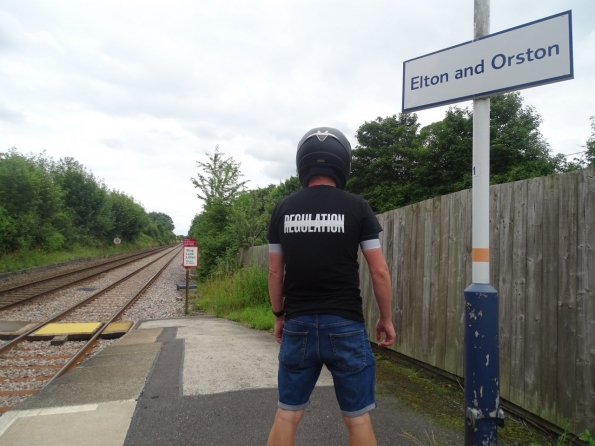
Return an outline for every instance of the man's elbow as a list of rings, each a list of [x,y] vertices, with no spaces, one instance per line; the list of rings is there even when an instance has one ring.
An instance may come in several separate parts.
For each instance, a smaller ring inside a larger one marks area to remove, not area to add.
[[[268,274],[269,281],[270,280],[279,280],[281,277],[282,279],[282,272],[274,269],[269,269]]]
[[[385,264],[384,266],[378,267],[370,270],[370,274],[373,279],[384,281],[382,280],[390,280],[390,275],[389,270],[387,265]]]

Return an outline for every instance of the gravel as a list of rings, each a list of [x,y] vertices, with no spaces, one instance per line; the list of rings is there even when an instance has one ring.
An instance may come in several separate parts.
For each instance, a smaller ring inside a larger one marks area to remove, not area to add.
[[[61,312],[129,274],[140,266],[148,263],[157,258],[161,255],[157,254],[148,258],[134,263],[116,271],[107,273],[97,278],[78,284],[74,287],[55,292],[20,306],[0,311],[0,319],[7,321],[41,322]],[[127,311],[121,316],[120,320],[135,322],[140,320],[179,317],[184,315],[184,291],[176,290],[176,284],[185,280],[185,269],[179,264],[182,263],[175,258],[159,277]],[[0,341],[0,346],[4,345],[7,341]],[[131,282],[136,279],[132,277]]]
[[[119,321],[129,321],[134,323],[140,320],[184,317],[184,299],[185,291],[179,291],[175,288],[177,283],[185,281],[185,270],[181,265],[181,254],[177,254],[175,258],[161,275],[125,313],[120,317]],[[138,267],[139,263],[147,264],[161,254],[157,254],[120,270],[107,273],[99,278],[92,279],[87,282],[80,283],[70,289],[62,290],[24,305],[0,312],[1,320],[40,322],[99,291],[115,281],[126,276]],[[3,355],[0,361],[3,366],[24,365],[24,360],[10,357],[37,356],[50,356],[54,354],[62,354],[81,345],[81,342],[68,342],[60,347],[51,346],[49,341],[23,342],[15,350]],[[18,368],[0,370],[0,390],[40,388],[46,381],[21,381],[9,382],[4,380],[16,377],[21,378],[33,376],[52,376],[57,370],[38,371],[33,370]],[[15,404],[27,397],[22,395],[0,396],[0,406]],[[90,358],[114,342],[116,340],[100,340],[86,359]],[[40,359],[35,362],[36,366],[62,364],[64,360]],[[1,346],[9,341],[0,341]]]

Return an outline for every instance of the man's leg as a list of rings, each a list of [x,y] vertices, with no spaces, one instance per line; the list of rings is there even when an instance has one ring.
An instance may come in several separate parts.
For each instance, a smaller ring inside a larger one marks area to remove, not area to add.
[[[372,425],[369,412],[356,417],[343,417],[349,433],[349,446],[376,446],[377,444]]]
[[[274,423],[269,435],[267,443],[267,446],[294,446],[296,430],[303,416],[304,410],[292,411],[279,408],[276,414]]]

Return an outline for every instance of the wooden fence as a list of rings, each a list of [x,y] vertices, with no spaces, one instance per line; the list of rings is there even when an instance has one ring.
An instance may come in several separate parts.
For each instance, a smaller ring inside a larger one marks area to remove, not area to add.
[[[499,294],[500,392],[502,398],[552,423],[576,433],[589,429],[595,433],[595,169],[587,169],[569,173],[492,186],[490,192],[490,281]],[[393,320],[398,336],[392,350],[463,378],[464,350],[464,290],[471,282],[471,190],[466,190],[377,215],[382,228],[381,241],[393,281]],[[360,268],[360,281],[368,330],[372,333],[378,313],[367,268]],[[267,246],[246,249],[241,255],[244,263],[255,262],[266,267],[268,262]],[[360,264],[366,263],[360,254]]]

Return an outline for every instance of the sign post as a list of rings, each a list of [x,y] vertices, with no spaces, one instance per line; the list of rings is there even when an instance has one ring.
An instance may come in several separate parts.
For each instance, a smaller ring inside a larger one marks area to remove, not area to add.
[[[186,287],[185,300],[185,314],[188,314],[189,272],[190,268],[198,268],[199,248],[196,244],[196,239],[187,238],[183,240],[183,248],[182,265],[186,270]]]
[[[473,99],[472,226],[472,283],[464,290],[465,308],[465,420],[465,446],[497,446],[497,426],[503,424],[504,414],[500,406],[499,379],[498,293],[490,284],[489,209],[490,155],[490,95],[566,80],[573,79],[572,31],[570,11],[490,35],[490,0],[474,0],[474,40],[466,43],[407,61],[403,65],[403,84],[402,109],[404,113]]]
[[[497,445],[497,427],[503,423],[504,415],[499,402],[499,367],[498,292],[490,285],[489,266],[489,200],[490,152],[490,97],[473,100],[472,222],[472,283],[464,290],[465,306],[465,337],[464,392],[466,425],[465,434],[465,445]],[[489,0],[474,0],[474,38],[479,39],[489,34],[490,20]]]

